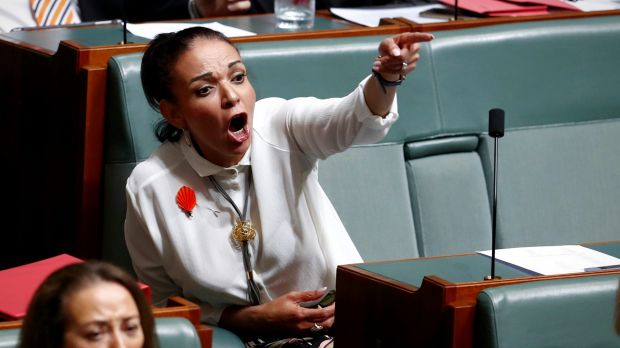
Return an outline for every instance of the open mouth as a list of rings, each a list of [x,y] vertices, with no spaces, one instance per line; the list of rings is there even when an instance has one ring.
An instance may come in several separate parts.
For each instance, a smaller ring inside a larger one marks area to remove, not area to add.
[[[242,113],[236,115],[230,120],[228,129],[230,133],[234,140],[238,142],[242,142],[246,140],[249,136],[247,125],[247,114]]]
[[[233,133],[237,132],[242,131],[246,124],[246,119],[245,114],[241,114],[234,116],[231,120],[229,124],[229,131],[233,132]]]

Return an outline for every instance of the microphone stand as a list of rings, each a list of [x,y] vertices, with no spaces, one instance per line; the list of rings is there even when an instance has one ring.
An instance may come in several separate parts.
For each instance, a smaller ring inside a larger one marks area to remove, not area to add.
[[[455,0],[454,11],[454,21],[457,21],[458,19],[458,1],[460,0]]]
[[[128,0],[123,0],[123,17],[122,21],[123,27],[123,40],[118,44],[124,45],[128,44],[127,37],[127,29],[128,9]]]
[[[501,277],[495,275],[495,268],[496,258],[495,254],[496,250],[497,211],[497,193],[498,171],[498,139],[504,135],[504,121],[505,115],[503,109],[495,109],[489,110],[489,136],[494,137],[494,155],[493,178],[492,216],[492,236],[491,275],[485,276],[485,280],[501,279]]]

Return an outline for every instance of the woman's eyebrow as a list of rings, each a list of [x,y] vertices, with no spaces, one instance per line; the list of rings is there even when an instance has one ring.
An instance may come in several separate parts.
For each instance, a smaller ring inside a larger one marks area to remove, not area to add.
[[[212,75],[212,72],[208,72],[201,74],[192,78],[189,82],[190,84],[198,80],[200,80],[208,78]],[[233,61],[228,64],[228,68],[230,68],[237,64],[239,64],[243,62],[240,60],[236,60],[234,61]]]
[[[207,72],[205,73],[204,73],[192,78],[189,82],[190,84],[198,80],[206,79],[212,75],[212,72]]]

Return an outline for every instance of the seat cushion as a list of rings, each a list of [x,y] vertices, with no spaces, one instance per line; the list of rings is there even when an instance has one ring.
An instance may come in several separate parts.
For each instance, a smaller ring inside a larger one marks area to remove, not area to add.
[[[236,335],[230,331],[216,326],[212,327],[213,332],[213,336],[212,347],[215,348],[244,348],[245,346],[242,340]]]

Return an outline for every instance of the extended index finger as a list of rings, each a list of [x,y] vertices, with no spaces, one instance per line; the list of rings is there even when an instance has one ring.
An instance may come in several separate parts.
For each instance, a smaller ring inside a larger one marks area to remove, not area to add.
[[[402,48],[406,45],[410,45],[419,42],[427,42],[433,40],[434,36],[428,33],[412,32],[414,33],[405,33],[395,36],[394,40],[397,45]]]
[[[400,56],[401,52],[401,48],[405,48],[410,46],[418,42],[423,42],[432,40],[434,38],[431,34],[425,33],[405,33],[397,35],[393,37],[387,38],[382,41],[379,46],[379,55],[389,55],[395,57]]]

